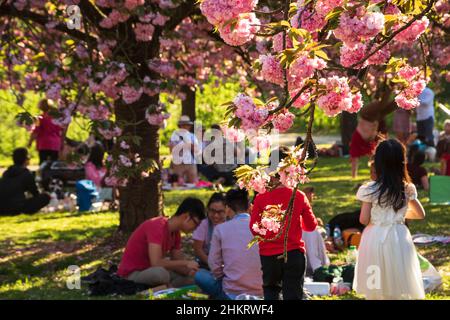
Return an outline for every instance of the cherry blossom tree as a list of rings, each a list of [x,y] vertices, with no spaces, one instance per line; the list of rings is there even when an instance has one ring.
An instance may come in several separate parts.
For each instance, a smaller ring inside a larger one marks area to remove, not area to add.
[[[202,13],[215,28],[226,43],[235,47],[262,41],[271,44],[271,49],[262,51],[260,56],[254,61],[255,73],[281,88],[284,94],[262,101],[245,92],[239,93],[234,100],[225,104],[229,118],[229,127],[242,130],[247,136],[253,137],[256,131],[261,128],[278,130],[284,132],[292,126],[295,116],[305,116],[309,118],[305,144],[292,149],[290,155],[280,162],[276,170],[269,172],[262,167],[242,166],[236,172],[240,186],[262,193],[273,187],[270,177],[277,176],[280,184],[293,189],[293,193],[287,210],[273,207],[267,208],[261,225],[256,225],[252,228],[259,234],[254,241],[270,241],[277,238],[290,229],[294,195],[300,185],[308,181],[315,162],[308,159],[308,147],[312,140],[312,132],[315,110],[319,107],[327,116],[334,117],[344,112],[357,113],[363,106],[362,93],[373,98],[383,85],[390,87],[395,94],[394,99],[398,107],[410,110],[420,105],[418,98],[432,75],[426,57],[427,52],[422,43],[430,32],[430,20],[444,31],[448,22],[444,5],[433,0],[414,1],[402,0],[383,1],[379,0],[316,0],[280,1],[277,7],[267,8],[257,0],[202,0],[200,6]],[[413,48],[418,43],[422,44],[422,49],[417,55],[422,57],[421,62],[401,54],[401,48]],[[288,232],[284,234],[285,246]]]
[[[205,81],[214,73],[219,76],[234,75],[240,63],[233,64],[228,61],[240,61],[239,49],[226,46],[210,29],[194,0],[181,1],[177,0],[98,0],[94,1],[82,0],[51,1],[37,0],[1,0],[0,5],[1,58],[4,63],[0,73],[2,89],[10,88],[16,96],[18,105],[22,104],[26,90],[42,92],[57,105],[54,115],[55,121],[67,126],[75,116],[81,115],[91,120],[90,129],[93,133],[106,139],[116,139],[115,147],[107,160],[109,174],[105,182],[120,189],[120,230],[131,231],[147,218],[163,213],[160,170],[158,129],[168,115],[158,96],[163,93],[185,98],[182,91],[190,90]],[[34,117],[25,110],[16,117],[19,123],[29,129],[33,127]]]

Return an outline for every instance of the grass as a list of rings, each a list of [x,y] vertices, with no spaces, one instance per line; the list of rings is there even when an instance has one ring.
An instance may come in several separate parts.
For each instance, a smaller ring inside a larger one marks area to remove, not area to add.
[[[94,213],[71,213],[66,212],[0,217],[0,299],[93,299],[88,296],[85,286],[80,290],[70,290],[66,288],[67,268],[71,265],[78,265],[81,269],[81,275],[88,274],[100,266],[106,267],[111,263],[117,264],[120,260],[123,248],[126,242],[126,236],[116,231],[119,219],[118,212]],[[359,179],[354,180],[350,179],[348,159],[329,159],[323,158],[319,160],[317,169],[313,172],[311,185],[315,187],[316,197],[313,207],[317,216],[327,222],[334,214],[358,208],[359,204],[355,199],[355,185],[367,181],[369,172],[366,164],[362,163]],[[412,233],[421,233],[450,235],[450,219],[448,215],[448,207],[429,205],[425,192],[420,192],[420,198],[427,212],[427,220],[414,222],[410,225]],[[427,299],[450,299],[450,248],[441,244],[418,248],[419,252],[431,261],[443,276],[444,284],[441,291],[427,295]],[[165,192],[166,215],[172,214],[182,199],[188,196],[197,196],[206,202],[212,191],[207,190],[198,191],[177,191]],[[333,262],[343,261],[345,253],[330,256]],[[109,299],[144,299],[143,295],[130,297],[105,297]],[[355,294],[348,294],[338,299],[360,299]],[[335,299],[338,297],[328,297],[325,299]]]

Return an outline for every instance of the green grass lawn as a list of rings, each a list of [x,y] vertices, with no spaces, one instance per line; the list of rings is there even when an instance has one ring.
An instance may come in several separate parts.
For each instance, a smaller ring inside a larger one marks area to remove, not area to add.
[[[100,266],[106,267],[111,263],[118,264],[127,236],[117,232],[119,217],[117,212],[107,212],[105,213],[54,213],[5,217],[0,217],[0,299],[88,299],[86,287],[79,290],[70,290],[66,288],[67,269],[71,264],[80,266],[82,275],[86,275]],[[355,185],[367,181],[369,172],[366,163],[362,163],[358,180],[351,180],[348,159],[331,159],[321,158],[312,176],[310,185],[314,186],[316,191],[316,199],[313,206],[316,215],[327,222],[334,214],[358,208],[359,204],[355,199]],[[450,235],[450,225],[449,208],[442,206],[430,206],[425,192],[420,192],[420,198],[427,212],[426,220],[414,222],[410,225],[412,233],[421,233]],[[426,297],[430,299],[448,299],[450,295],[450,246],[435,245],[418,248],[419,252],[430,260],[443,276],[444,282],[442,290]],[[212,191],[200,190],[202,191],[173,191],[165,193],[166,214],[172,214],[182,199],[188,196],[196,196],[206,201]],[[343,260],[344,254],[330,256],[333,262],[338,263]],[[359,299],[355,295],[349,294],[338,298],[343,299]],[[126,298],[142,299],[143,297],[135,296]],[[121,297],[111,297],[117,300]]]

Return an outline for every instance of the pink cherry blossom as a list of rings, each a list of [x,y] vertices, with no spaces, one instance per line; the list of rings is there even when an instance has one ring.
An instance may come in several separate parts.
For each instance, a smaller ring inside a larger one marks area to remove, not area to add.
[[[237,18],[240,14],[252,12],[256,6],[259,0],[223,0],[219,1],[215,0],[205,0],[201,2],[200,7],[202,14],[207,18],[208,22],[214,25],[222,24],[234,18]]]
[[[421,20],[417,20],[412,23],[409,27],[401,32],[395,36],[395,40],[399,41],[398,42],[410,44],[412,42],[416,41],[419,37],[427,28],[429,24],[429,20],[425,15]],[[398,25],[396,29],[401,28]]]
[[[280,64],[276,57],[275,57],[271,55],[261,55],[259,59],[261,64],[262,64],[262,68],[261,73],[265,81],[280,85],[283,85],[284,80],[283,79],[283,69]]]
[[[286,131],[292,127],[295,117],[295,115],[287,111],[288,112],[283,112],[278,114],[273,117],[271,121],[273,124],[274,128],[278,130],[282,133]]]
[[[222,38],[228,45],[235,46],[239,46],[244,44],[248,42],[254,38],[254,34],[258,32],[260,27],[259,28],[260,21],[253,12],[248,14],[242,14],[238,17],[233,29],[231,23],[225,23],[221,24],[218,28],[220,34]]]
[[[321,78],[318,83],[325,87],[325,91],[326,93],[320,96],[317,101],[318,106],[324,111],[326,115],[331,116],[335,116],[343,111],[348,110],[352,108],[352,103],[353,97],[351,93],[350,88],[348,84],[348,78],[344,77],[333,76],[328,78]]]
[[[136,36],[136,40],[145,42],[146,41],[151,41],[152,39],[155,28],[152,24],[136,23],[134,30]]]
[[[285,187],[289,188],[293,188],[299,184],[299,183],[303,184],[308,182],[309,180],[306,175],[306,171],[303,167],[299,165],[295,165],[283,166],[285,164],[281,161],[278,167],[278,173],[280,177],[280,181]]]

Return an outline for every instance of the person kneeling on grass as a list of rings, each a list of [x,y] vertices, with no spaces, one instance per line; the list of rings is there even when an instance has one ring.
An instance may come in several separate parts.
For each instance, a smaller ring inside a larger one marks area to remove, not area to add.
[[[201,268],[195,275],[196,284],[206,293],[210,295],[215,299],[224,300],[234,299],[241,294],[248,294],[256,296],[263,296],[261,266],[258,254],[258,246],[256,245],[248,249],[248,245],[253,237],[248,227],[250,219],[248,193],[244,190],[232,190],[227,191],[226,198],[226,213],[230,220],[215,227],[212,237],[208,261],[211,272]]]
[[[181,231],[185,233],[190,233],[200,224],[201,220],[205,218],[205,209],[203,204],[199,199],[193,198],[186,198],[180,205],[174,215],[170,218],[162,216],[150,219],[141,224],[133,233],[128,241],[120,264],[118,270],[118,275],[138,283],[146,284],[152,287],[163,285],[178,287],[189,285],[194,283],[193,277],[199,266],[196,261],[186,260],[181,250]]]

